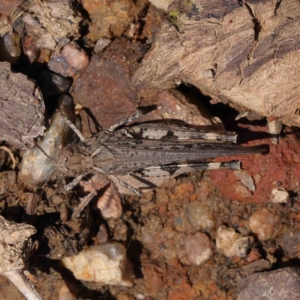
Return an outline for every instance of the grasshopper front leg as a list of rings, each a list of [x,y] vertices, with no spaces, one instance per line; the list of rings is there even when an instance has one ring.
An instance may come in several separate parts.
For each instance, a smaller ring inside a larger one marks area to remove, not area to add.
[[[142,116],[144,114],[140,111],[137,111],[137,112],[127,118],[124,119],[115,124],[108,128],[110,129],[106,130],[107,133],[112,133],[116,130],[115,129],[128,123]]]
[[[140,197],[142,197],[142,193],[141,193],[136,189],[130,185],[126,183],[120,179],[116,176],[112,175],[110,175],[111,178],[116,181],[121,185],[127,189],[132,192],[136,195]]]
[[[81,133],[77,128],[69,119],[62,115],[62,117],[65,123],[73,130],[75,134],[79,137],[80,141],[85,143],[87,140]]]

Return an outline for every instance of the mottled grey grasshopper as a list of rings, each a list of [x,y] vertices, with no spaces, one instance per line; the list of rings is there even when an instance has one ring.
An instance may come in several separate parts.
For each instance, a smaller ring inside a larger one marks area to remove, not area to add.
[[[71,189],[86,175],[98,172],[104,176],[108,176],[141,197],[140,191],[120,180],[117,176],[128,174],[140,177],[148,177],[172,175],[177,175],[198,170],[225,169],[240,169],[240,161],[220,162],[207,162],[208,159],[222,156],[261,153],[267,150],[261,146],[251,147],[236,145],[237,134],[233,132],[209,132],[196,130],[192,128],[160,124],[144,124],[124,126],[142,115],[139,111],[136,114],[112,126],[107,131],[102,131],[87,139],[83,137],[79,130],[65,117],[65,121],[68,125],[80,138],[80,143],[69,145],[62,150],[57,163],[58,171],[65,177],[76,177],[73,181],[66,186],[67,191]],[[89,201],[93,195],[89,195]]]

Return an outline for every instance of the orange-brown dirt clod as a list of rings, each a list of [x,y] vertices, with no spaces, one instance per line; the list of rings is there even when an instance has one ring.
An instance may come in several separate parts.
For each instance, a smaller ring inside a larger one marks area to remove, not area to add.
[[[253,193],[247,189],[235,175],[233,171],[214,171],[209,174],[214,185],[223,195],[229,199],[243,202],[260,204],[269,202],[271,198],[272,189],[282,187],[288,190],[294,190],[299,188],[300,176],[299,162],[300,162],[298,150],[299,144],[298,134],[294,134],[291,129],[286,129],[284,133],[284,138],[280,139],[278,145],[273,145],[268,137],[253,141],[246,144],[248,146],[263,144],[269,145],[269,153],[262,155],[239,156],[233,158],[241,160],[243,169],[253,178],[256,189]],[[260,132],[262,134],[267,132],[264,127],[247,126],[248,130]],[[216,161],[221,161],[230,160],[230,157],[218,159]]]

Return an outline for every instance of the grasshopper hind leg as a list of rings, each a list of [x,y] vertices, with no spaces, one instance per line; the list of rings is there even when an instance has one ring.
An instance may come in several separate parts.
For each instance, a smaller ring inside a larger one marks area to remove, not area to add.
[[[73,189],[82,179],[85,175],[86,175],[88,174],[83,174],[81,175],[80,175],[76,177],[68,184],[67,185],[64,180],[64,186],[64,187],[66,191],[69,191]]]
[[[126,183],[120,179],[116,176],[112,175],[110,175],[111,178],[127,189],[135,194],[140,197],[142,197],[142,193],[140,193],[137,189]]]
[[[173,164],[158,166],[149,167],[139,171],[134,172],[135,175],[143,177],[154,177],[173,176],[177,176],[184,173],[189,173],[194,172],[200,170],[209,170],[226,169],[230,169],[237,170],[241,168],[241,163],[237,160],[226,162],[200,162],[196,163],[178,164]]]

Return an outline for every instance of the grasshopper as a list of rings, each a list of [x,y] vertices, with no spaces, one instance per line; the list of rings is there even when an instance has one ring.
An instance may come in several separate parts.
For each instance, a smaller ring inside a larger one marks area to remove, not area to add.
[[[265,152],[265,148],[261,146],[247,147],[233,144],[237,142],[237,134],[233,132],[213,132],[197,130],[191,128],[172,125],[156,124],[147,123],[129,126],[124,126],[139,117],[143,114],[139,111],[132,116],[112,126],[107,131],[101,131],[90,138],[83,137],[81,133],[68,119],[64,117],[65,122],[78,136],[81,141],[77,144],[70,144],[63,149],[59,156],[57,164],[57,172],[66,177],[71,177],[75,179],[65,186],[67,190],[74,188],[84,176],[97,172],[102,176],[109,177],[137,195],[141,197],[141,192],[118,178],[118,176],[128,174],[136,177],[146,178],[155,176],[176,176],[180,174],[200,170],[223,169],[240,169],[240,162],[236,160],[227,162],[207,162],[208,159],[225,156],[260,153]],[[85,206],[96,194],[92,193],[83,201],[81,206]]]

